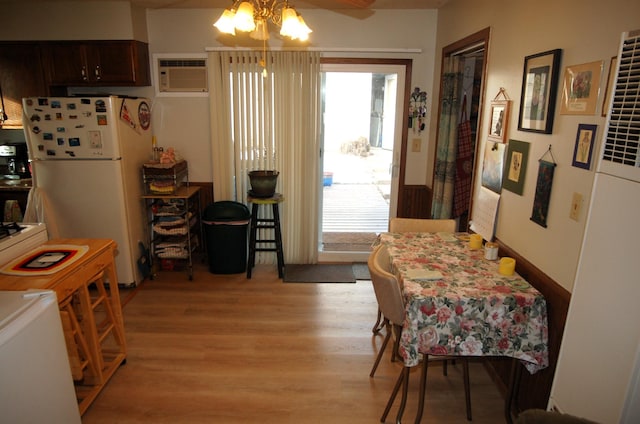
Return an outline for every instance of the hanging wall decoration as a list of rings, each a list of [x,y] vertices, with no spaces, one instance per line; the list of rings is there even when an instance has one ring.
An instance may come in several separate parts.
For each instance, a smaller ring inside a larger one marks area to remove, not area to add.
[[[533,206],[532,215],[530,219],[534,222],[546,228],[547,227],[548,209],[554,173],[555,168],[557,164],[554,160],[550,145],[547,151],[539,160],[539,168],[536,188]],[[550,156],[552,163],[544,159],[546,155]]]
[[[594,115],[596,111],[600,80],[604,62],[602,61],[588,63],[579,65],[566,66],[563,79],[561,108],[559,113],[569,115]]]
[[[502,187],[517,194],[522,195],[528,159],[529,148],[530,144],[526,142],[511,139],[508,144],[508,149],[503,180]]]
[[[413,131],[419,133],[425,129],[425,120],[427,109],[426,107],[427,95],[426,91],[421,91],[419,87],[415,87],[411,95],[409,106],[409,118],[408,127],[413,129]]]
[[[597,125],[585,124],[579,124],[575,144],[572,164],[573,166],[589,170],[591,165],[594,141],[596,134]]]
[[[494,141],[504,143],[506,142],[507,127],[509,119],[510,107],[511,101],[505,93],[505,89],[501,87],[500,90],[491,103],[491,109],[490,122],[488,134],[488,139]]]
[[[496,193],[500,194],[502,186],[504,163],[505,144],[503,143],[488,141],[485,145],[485,150],[482,173],[482,186],[487,188]]]

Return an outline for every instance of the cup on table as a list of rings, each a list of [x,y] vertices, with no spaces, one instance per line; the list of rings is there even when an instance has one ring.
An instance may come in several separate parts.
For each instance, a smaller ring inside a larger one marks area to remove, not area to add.
[[[485,259],[490,260],[496,260],[498,257],[498,244],[493,242],[489,242],[485,243]]]
[[[508,276],[510,276],[514,274],[515,270],[515,266],[516,262],[515,259],[508,257],[504,257],[500,259],[500,260],[498,272],[503,275]]]
[[[471,234],[469,237],[469,248],[473,250],[477,250],[482,248],[482,243],[483,239],[481,235],[479,234]]]

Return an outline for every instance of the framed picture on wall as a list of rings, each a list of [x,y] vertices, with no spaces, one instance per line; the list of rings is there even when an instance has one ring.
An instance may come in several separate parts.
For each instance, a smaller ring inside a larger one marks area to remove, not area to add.
[[[572,164],[573,166],[589,170],[590,169],[593,149],[594,141],[596,134],[597,125],[583,124],[579,124],[577,132]]]
[[[552,133],[558,82],[559,69],[562,49],[556,49],[525,57],[522,85],[522,89],[518,125],[518,130],[548,134]]]
[[[564,72],[562,91],[562,97],[560,113],[568,115],[594,115],[596,110],[598,96],[603,65],[603,61],[598,61],[579,65],[567,66]]]
[[[509,140],[507,154],[505,164],[505,169],[503,173],[503,180],[502,187],[517,194],[522,195],[527,167],[530,143],[511,139]]]
[[[605,117],[609,111],[610,99],[613,92],[613,86],[615,82],[615,73],[617,66],[617,55],[611,58],[605,92],[603,98],[601,116]]]
[[[490,122],[488,138],[491,141],[505,143],[506,142],[507,126],[509,117],[510,103],[508,100],[493,100],[491,103],[491,122]]]

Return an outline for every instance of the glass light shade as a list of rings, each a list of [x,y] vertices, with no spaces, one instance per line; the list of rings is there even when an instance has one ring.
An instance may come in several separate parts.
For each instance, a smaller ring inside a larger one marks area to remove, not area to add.
[[[225,9],[220,17],[214,25],[220,32],[228,34],[235,35],[235,28],[234,23],[235,11],[233,10]]]
[[[303,16],[298,15],[297,18],[299,22],[298,29],[298,37],[301,41],[305,41],[309,39],[309,35],[312,31],[306,24],[302,17]]]
[[[290,8],[283,8],[282,13],[282,24],[280,34],[292,38],[297,38],[297,27],[299,26],[299,22],[297,18],[297,14],[294,9]]]
[[[236,29],[242,31],[253,31],[256,26],[253,15],[254,15],[254,8],[252,4],[248,2],[242,2],[239,6],[234,18],[234,24]]]
[[[257,19],[256,22],[256,26],[255,30],[250,33],[250,37],[254,39],[263,41],[269,39],[270,37],[268,32],[268,28],[267,21],[263,19]]]

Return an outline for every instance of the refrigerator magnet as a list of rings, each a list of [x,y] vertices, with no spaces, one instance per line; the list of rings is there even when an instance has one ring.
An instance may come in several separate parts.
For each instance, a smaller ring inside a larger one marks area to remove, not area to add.
[[[65,143],[65,139],[63,138],[57,138],[57,145],[59,146],[63,146]]]
[[[138,118],[141,128],[145,130],[149,129],[150,125],[151,117],[149,105],[143,101],[139,104],[138,111]]]
[[[95,104],[95,108],[96,112],[106,112],[107,110],[104,100],[98,99],[100,100],[96,100]]]
[[[96,116],[97,120],[97,124],[103,126],[108,124],[107,116],[105,115],[98,115]]]

